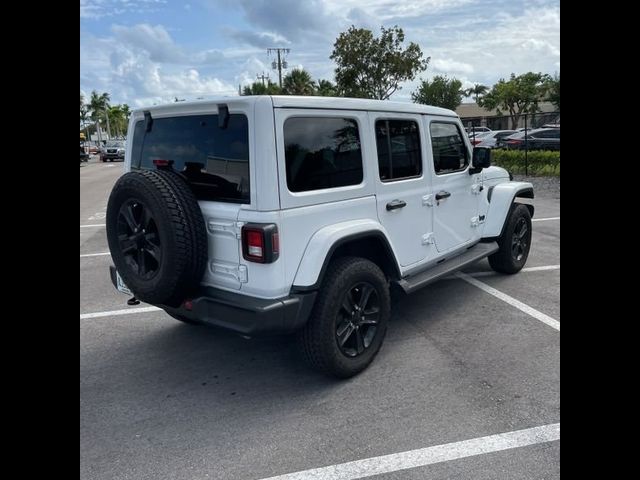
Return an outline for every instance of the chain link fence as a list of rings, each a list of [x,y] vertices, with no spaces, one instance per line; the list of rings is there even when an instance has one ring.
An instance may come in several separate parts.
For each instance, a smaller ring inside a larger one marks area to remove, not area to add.
[[[499,116],[469,117],[461,119],[473,144],[481,144],[489,146],[493,149],[492,159],[494,164],[513,170],[514,173],[548,175],[559,175],[560,169],[560,111],[523,114],[516,118],[511,116]]]

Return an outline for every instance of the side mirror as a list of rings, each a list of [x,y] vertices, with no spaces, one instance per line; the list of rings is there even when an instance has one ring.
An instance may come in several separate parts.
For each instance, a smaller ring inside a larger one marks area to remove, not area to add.
[[[473,148],[472,161],[472,167],[470,170],[471,174],[479,173],[482,169],[490,167],[491,163],[491,147],[481,147],[477,146]]]

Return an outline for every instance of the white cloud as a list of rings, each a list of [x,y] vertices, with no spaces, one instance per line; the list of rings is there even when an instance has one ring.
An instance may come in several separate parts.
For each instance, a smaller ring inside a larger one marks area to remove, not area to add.
[[[463,73],[468,74],[474,72],[474,67],[470,64],[453,60],[449,58],[433,58],[430,64],[434,70],[444,73]]]
[[[392,99],[408,101],[420,78],[430,79],[437,74],[458,78],[466,89],[476,82],[491,86],[500,78],[531,71],[548,73],[559,72],[560,63],[559,18],[559,1],[554,0],[416,0],[401,2],[389,0],[201,0],[197,3],[164,6],[164,0],[81,0],[81,89],[88,93],[94,89],[111,92],[114,103],[126,101],[135,106],[177,97],[190,99],[208,94],[235,94],[238,84],[246,85],[256,80],[256,74],[270,74],[272,80],[277,82],[277,71],[272,70],[266,47],[290,47],[288,72],[296,65],[302,65],[316,79],[334,80],[334,64],[329,58],[337,35],[353,25],[370,29],[378,36],[380,26],[400,25],[406,34],[405,45],[412,41],[419,44],[425,57],[432,57],[428,69],[411,82],[405,82]],[[145,23],[126,25],[127,20],[135,22],[135,14],[124,20],[108,21],[117,12],[145,12],[165,7],[181,17],[179,30],[171,17],[143,16]],[[186,32],[184,21],[197,14],[211,16],[210,31]],[[108,33],[98,36],[88,33],[99,22]],[[220,10],[224,10],[224,22],[218,19]],[[204,3],[210,9],[199,9]]]
[[[80,18],[95,20],[105,17],[116,16],[131,12],[144,13],[148,13],[158,11],[160,6],[167,3],[167,0],[80,0]]]
[[[175,43],[165,28],[161,25],[140,24],[130,27],[119,25],[113,25],[112,30],[117,40],[124,45],[130,46],[132,49],[146,51],[152,61],[178,63],[184,63],[188,58]]]

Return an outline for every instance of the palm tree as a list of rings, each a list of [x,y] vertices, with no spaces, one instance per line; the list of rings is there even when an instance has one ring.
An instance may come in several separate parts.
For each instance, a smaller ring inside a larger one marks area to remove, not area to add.
[[[280,89],[278,85],[270,80],[268,80],[268,84],[266,86],[261,82],[254,82],[249,86],[245,86],[243,90],[242,95],[276,95],[280,94]]]
[[[318,83],[316,93],[320,96],[337,96],[337,90],[334,84],[327,80],[319,80]]]
[[[100,118],[106,118],[109,137],[111,137],[108,116],[106,113],[109,106],[110,96],[107,92],[98,95],[97,91],[93,90],[90,97],[89,108],[91,112],[91,119],[95,122],[98,133],[98,137],[100,142],[102,141],[100,131],[99,124]]]
[[[484,95],[489,89],[490,88],[486,86],[481,84],[474,84],[474,87],[472,87],[464,91],[464,96],[469,96],[473,95],[475,99],[475,103],[478,104],[479,98],[480,95]]]
[[[89,106],[84,103],[84,97],[81,92],[80,95],[80,120],[81,128],[85,128],[85,137],[88,141],[89,135],[86,123],[89,117],[88,114],[88,107]]]
[[[283,94],[290,95],[313,95],[315,92],[315,83],[312,79],[309,73],[301,69],[293,69],[283,80]]]
[[[108,108],[108,114],[111,126],[112,124],[117,137],[122,137],[127,128],[128,117],[125,112],[122,105],[116,105]]]

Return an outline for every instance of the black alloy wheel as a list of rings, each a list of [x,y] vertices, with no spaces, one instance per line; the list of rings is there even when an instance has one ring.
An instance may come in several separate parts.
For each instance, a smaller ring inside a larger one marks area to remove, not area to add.
[[[366,282],[361,282],[356,284],[346,292],[339,311],[336,326],[336,341],[341,352],[348,357],[355,357],[362,354],[370,347],[377,332],[380,313],[379,298],[376,289],[370,284]]]
[[[147,280],[153,278],[159,270],[162,260],[162,252],[160,238],[156,222],[148,208],[141,202],[137,200],[131,200],[124,203],[119,210],[116,229],[121,250],[127,264],[143,279]]]

